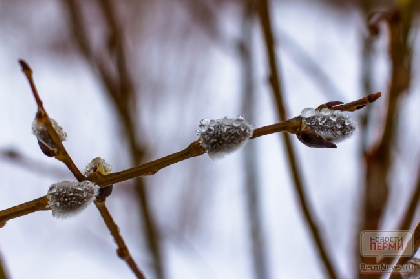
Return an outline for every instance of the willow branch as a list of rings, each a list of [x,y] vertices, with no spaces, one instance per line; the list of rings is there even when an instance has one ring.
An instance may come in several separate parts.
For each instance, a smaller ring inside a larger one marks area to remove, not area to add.
[[[197,140],[189,145],[186,149],[148,163],[143,164],[120,172],[113,173],[103,176],[96,174],[88,179],[103,187],[107,185],[113,184],[141,176],[152,175],[164,168],[171,165],[193,157],[199,156],[205,153],[205,151],[201,146]],[[255,129],[253,135],[250,139],[254,139],[258,137],[280,132],[287,132],[293,134],[297,132],[301,124],[301,117],[298,116],[288,120]],[[381,96],[380,91],[355,101],[345,104],[335,101],[320,105],[318,108],[327,107],[333,110],[349,111],[351,112],[375,101]]]
[[[138,177],[149,175],[153,175],[162,169],[187,159],[205,154],[205,151],[198,141],[193,141],[188,147],[183,150],[150,162],[119,172],[111,173],[106,175],[96,172],[89,176],[87,179],[102,187],[114,184]],[[250,139],[254,139],[263,136],[279,132],[287,132],[295,135],[300,126],[300,116],[290,119],[289,119],[289,120],[255,129],[253,135]],[[39,201],[43,200],[45,204],[49,201],[46,196],[44,196],[31,202],[26,203],[4,210],[0,211],[0,226],[9,220],[18,217],[37,211],[44,210],[49,210],[49,208],[43,207],[41,203],[36,206],[30,207],[30,211],[27,212],[28,204],[34,205],[33,202],[39,200]],[[379,92],[351,103],[342,105],[343,109],[351,109],[355,106],[350,104],[359,104],[366,101],[372,95],[380,96]],[[321,106],[328,105],[335,102],[330,102]]]
[[[183,150],[164,157],[151,162],[140,165],[136,167],[132,168],[120,172],[112,173],[107,175],[93,174],[98,176],[96,177],[98,178],[92,177],[94,182],[98,185],[103,187],[104,186],[116,183],[134,178],[141,176],[148,175],[152,175],[159,171],[159,170],[168,166],[190,158],[204,154],[205,150],[201,146],[198,141],[194,141],[196,142],[191,143],[187,148]]]
[[[96,201],[94,202],[100,213],[104,221],[115,241],[118,247],[117,254],[121,259],[125,261],[137,278],[144,279],[146,278],[139,268],[138,268],[129,251],[127,247],[123,238],[120,233],[117,225],[114,221],[107,208],[104,201]]]
[[[33,77],[32,70],[28,64],[23,60],[19,60],[22,70],[29,83],[34,97],[38,107],[38,113],[36,114],[36,118],[40,123],[44,124],[56,147],[53,151],[56,159],[64,163],[70,171],[71,171],[78,181],[82,181],[86,179],[74,163],[65,148],[57,133],[53,127],[49,116],[44,108],[43,103],[39,95],[34,82]]]
[[[0,228],[4,226],[8,220],[23,216],[37,211],[48,210],[49,210],[48,205],[48,200],[47,196],[44,196],[25,203],[0,211]]]

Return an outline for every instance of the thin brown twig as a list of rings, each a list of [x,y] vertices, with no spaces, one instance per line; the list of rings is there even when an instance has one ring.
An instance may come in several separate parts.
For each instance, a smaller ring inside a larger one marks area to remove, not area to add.
[[[118,247],[117,251],[117,255],[123,260],[124,260],[136,276],[137,278],[144,279],[146,278],[133,259],[125,242],[119,231],[119,229],[117,225],[114,221],[105,204],[105,201],[96,201],[94,202],[100,213],[104,221],[115,241]]]
[[[172,154],[148,163],[142,164],[136,167],[125,170],[120,172],[114,173],[109,174],[105,176],[98,174],[97,173],[98,177],[93,179],[96,184],[100,186],[104,186],[116,183],[134,178],[141,176],[148,175],[153,175],[161,169],[189,158],[201,155],[205,153],[205,150],[201,146],[197,140],[189,145],[186,149]]]
[[[27,62],[21,59],[19,62],[20,65],[22,70],[27,78],[29,83],[34,97],[39,110],[44,110],[43,104],[42,100],[39,95],[37,89],[33,80],[32,74],[32,70],[28,64],[27,63]]]
[[[330,107],[328,105],[329,103],[324,104],[324,105],[329,107],[330,110],[336,110],[352,112],[359,109],[363,108],[367,105],[374,102],[381,97],[381,92],[377,92],[377,93],[370,94],[367,96],[358,100],[349,103],[343,104],[338,105]]]
[[[300,205],[305,219],[309,227],[310,231],[318,252],[321,258],[325,268],[330,278],[339,278],[332,263],[332,260],[328,253],[324,243],[322,239],[320,231],[313,216],[314,215],[310,207],[308,199],[306,196],[303,183],[301,177],[302,177],[298,166],[296,156],[288,135],[284,132],[283,139],[289,163],[293,176],[294,185],[298,196]],[[259,18],[260,18],[266,49],[270,72],[270,78],[273,95],[275,99],[279,117],[283,122],[286,118],[286,112],[282,96],[282,90],[279,77],[279,72],[277,66],[277,57],[275,51],[273,33],[271,23],[268,0],[260,0],[258,3]]]
[[[298,118],[294,118],[289,120],[274,124],[261,127],[254,130],[253,135],[250,139],[255,139],[255,138],[275,133],[280,132],[288,132],[294,134],[296,133],[300,125],[300,122]]]
[[[61,161],[66,165],[79,182],[87,178],[82,174],[74,163],[71,157],[67,152],[60,139],[57,133],[53,127],[50,119],[43,106],[42,101],[37,91],[32,75],[32,70],[26,62],[22,60],[19,60],[22,70],[27,78],[38,106],[38,112],[36,115],[36,120],[43,124],[44,124],[56,147],[54,151],[55,158]],[[123,239],[119,233],[118,227],[112,218],[105,206],[105,201],[95,201],[95,203],[118,246],[118,255],[128,264],[130,268],[137,277],[143,279],[145,278],[142,272],[141,272],[132,258],[126,245]],[[4,226],[5,222],[9,219],[25,215],[40,210],[48,210],[48,196],[44,196],[40,198],[28,203],[0,212],[0,227]],[[2,218],[1,213],[6,215]]]
[[[43,103],[39,95],[34,82],[33,77],[32,70],[25,60],[19,60],[22,70],[29,83],[34,97],[38,107],[38,112],[36,115],[36,120],[43,124],[44,124],[56,147],[54,151],[55,157],[58,160],[64,163],[73,174],[78,181],[82,181],[86,179],[77,167],[67,152],[55,129],[53,127],[50,118],[47,113],[43,106]]]
[[[137,177],[147,175],[151,175],[168,166],[190,158],[204,154],[205,150],[201,146],[197,140],[189,145],[186,149],[148,163],[143,164],[120,172],[108,174],[110,175],[88,178],[100,186],[104,186],[117,183]],[[300,126],[300,122],[301,118],[299,116],[294,118],[274,124],[255,129],[253,135],[250,139],[254,139],[263,136],[279,132],[287,132],[293,134],[297,132]],[[378,92],[355,101],[329,108],[332,110],[353,111],[375,101],[382,95]],[[334,102],[329,102],[318,107],[322,107]]]
[[[186,149],[151,162],[117,173],[113,173],[105,175],[99,172],[92,174],[88,179],[103,187],[126,180],[146,175],[152,175],[163,168],[186,159],[204,154],[206,152],[197,140],[189,145]],[[52,125],[47,113],[46,113],[38,94],[32,78],[32,71],[25,61],[21,60],[22,69],[30,84],[36,101],[38,105],[37,121],[39,121],[45,125],[51,137],[56,144],[55,157],[65,163],[79,181],[87,179],[80,172],[65,149],[55,130]],[[145,278],[132,258],[124,241],[119,232],[119,230],[105,206],[104,201],[94,201],[118,246],[118,254],[129,266],[138,278]],[[33,201],[29,202],[1,211],[0,212],[0,227],[4,226],[8,220],[41,210],[48,210],[48,197],[44,196]],[[281,131],[296,133],[300,126],[300,116],[295,118],[276,124],[255,129],[253,138]],[[329,107],[340,102],[331,102],[326,104]],[[345,109],[352,106],[342,107]]]
[[[107,174],[103,174],[96,172],[89,176],[87,179],[102,187],[125,181],[131,179],[147,175],[153,175],[162,169],[174,164],[193,157],[203,155],[205,151],[198,141],[194,141],[186,148],[180,151],[153,161],[119,172]],[[253,136],[249,139],[253,139],[278,132],[288,132],[294,134],[299,129],[300,123],[299,121],[300,117],[296,117],[289,120],[255,129]],[[12,208],[0,211],[0,223],[5,222],[21,215],[13,217],[12,211],[10,211]],[[22,210],[20,206],[26,207],[24,203],[13,207],[13,210]],[[351,103],[359,104],[365,98],[363,98],[357,101]],[[38,199],[44,199],[47,197],[45,196]],[[348,107],[346,103],[343,107]],[[35,209],[34,211],[39,211]]]
[[[48,200],[47,196],[44,196],[31,201],[29,201],[24,203],[4,210],[0,211],[0,228],[4,226],[8,220],[23,216],[37,211],[48,210],[49,210],[48,204]]]

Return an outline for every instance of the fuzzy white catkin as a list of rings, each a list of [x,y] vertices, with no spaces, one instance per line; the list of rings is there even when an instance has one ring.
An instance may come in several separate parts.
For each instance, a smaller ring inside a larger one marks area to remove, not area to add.
[[[227,154],[235,151],[244,145],[253,134],[254,126],[248,123],[242,116],[238,116],[237,118],[233,119],[226,117],[222,119],[214,119],[216,120],[205,119],[201,120],[197,134],[199,137],[199,142],[208,153],[208,154],[212,159],[221,158]]]
[[[45,145],[52,149],[56,148],[56,146],[44,124],[41,123],[35,119],[32,124],[32,130],[33,134],[37,137],[37,139]],[[65,141],[67,139],[67,135],[65,131],[58,124],[54,119],[50,118],[51,123],[58,136],[61,141]]]
[[[337,143],[345,140],[351,136],[356,129],[356,124],[348,115],[344,114],[340,111],[336,110],[331,110],[327,108],[323,108],[320,112],[312,108],[307,108],[302,111],[301,116],[303,119],[306,126],[321,136],[326,140],[333,143]]]
[[[65,218],[73,216],[77,214],[83,210],[94,200],[97,195],[99,190],[99,186],[89,181],[78,182],[72,181],[63,181],[51,185],[48,191],[47,196],[49,200],[48,204],[52,211],[53,216],[59,218]]]

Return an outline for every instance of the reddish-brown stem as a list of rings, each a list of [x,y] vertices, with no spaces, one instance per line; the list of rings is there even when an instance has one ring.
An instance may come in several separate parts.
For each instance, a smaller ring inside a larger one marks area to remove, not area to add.
[[[118,247],[117,254],[121,259],[125,261],[137,278],[144,279],[146,278],[142,272],[138,267],[132,257],[127,246],[126,245],[124,240],[120,233],[117,225],[114,221],[112,217],[105,204],[105,201],[95,201],[95,204],[99,211],[104,221],[115,241]]]
[[[381,92],[377,92],[377,93],[370,94],[367,96],[356,101],[351,102],[346,104],[334,106],[329,109],[333,110],[337,110],[353,112],[353,111],[358,110],[369,104],[374,102],[381,97]]]
[[[53,151],[55,158],[63,162],[73,174],[79,182],[87,178],[81,173],[64,147],[61,140],[53,126],[49,117],[43,106],[42,101],[37,91],[32,75],[32,71],[28,64],[22,60],[18,60],[26,77],[30,85],[34,97],[38,107],[38,112],[36,115],[36,120],[45,126],[56,147]],[[145,277],[132,258],[126,245],[122,237],[119,233],[118,227],[113,220],[105,205],[105,201],[95,201],[95,203],[118,246],[117,254],[126,262],[137,278],[144,279]],[[36,200],[13,207],[0,212],[0,227],[4,226],[7,220],[34,212],[40,210],[48,210],[48,197],[44,196]]]
[[[279,132],[288,132],[294,134],[296,133],[300,125],[300,119],[301,118],[297,117],[292,119],[278,123],[261,127],[254,130],[253,135],[250,139],[252,139],[263,136]]]
[[[122,171],[106,175],[102,175],[99,173],[95,173],[88,177],[89,180],[103,187],[128,180],[134,178],[147,175],[152,175],[162,169],[171,165],[193,157],[199,156],[205,153],[205,151],[198,141],[195,141],[183,150],[150,162]],[[300,117],[296,117],[289,120],[255,129],[251,139],[278,132],[283,132],[296,133],[296,132],[300,125]],[[0,212],[0,223],[4,225],[6,221],[18,217],[40,210],[48,210],[48,208],[44,209],[41,207],[34,207],[30,213],[20,214],[20,212],[25,212],[25,208],[27,208],[27,203],[26,203],[7,209]],[[70,156],[67,153],[65,156],[71,160]],[[87,179],[82,175],[82,180]],[[46,199],[46,196],[45,196],[39,199]]]
[[[33,80],[32,75],[32,70],[25,60],[19,60],[19,64],[21,65],[22,70],[27,78],[34,96],[37,106],[43,110],[43,103],[39,95]]]
[[[34,97],[38,107],[38,112],[36,115],[36,120],[44,125],[55,144],[56,148],[54,151],[55,157],[58,160],[63,162],[74,175],[78,181],[82,181],[86,179],[74,163],[72,159],[67,152],[55,129],[53,127],[50,118],[45,110],[41,99],[36,88],[35,84],[33,80],[32,70],[28,64],[23,60],[19,60],[22,70],[26,77],[29,83]]]
[[[47,196],[43,196],[34,200],[12,207],[11,208],[0,211],[0,228],[4,226],[8,220],[26,215],[37,211],[48,210],[49,210],[48,205],[48,200]]]
[[[105,176],[98,175],[100,176],[96,179],[93,181],[100,186],[104,186],[120,182],[126,180],[141,176],[148,175],[153,175],[161,169],[189,158],[201,155],[206,152],[196,140],[195,142],[191,143],[187,148],[183,150],[164,157],[151,162],[140,165],[136,167],[132,168],[119,172],[109,174]]]

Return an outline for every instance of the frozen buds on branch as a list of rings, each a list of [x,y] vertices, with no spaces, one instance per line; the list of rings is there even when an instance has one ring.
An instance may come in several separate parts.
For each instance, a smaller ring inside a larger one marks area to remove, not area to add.
[[[85,171],[85,176],[88,176],[92,174],[93,173],[99,173],[103,175],[105,175],[109,174],[112,170],[112,166],[103,159],[99,157],[96,157],[86,166]]]
[[[203,148],[207,151],[209,156],[213,159],[222,157],[227,154],[235,151],[244,145],[249,138],[253,136],[254,126],[248,123],[242,116],[238,116],[237,118],[233,119],[226,117],[222,119],[214,119],[216,120],[205,119],[201,120],[197,134],[199,137],[199,141]]]
[[[77,214],[83,210],[94,200],[97,195],[99,190],[99,186],[89,181],[76,182],[74,181],[61,181],[63,182],[56,183],[50,186],[47,195],[49,201],[48,204],[52,211],[53,216],[59,218],[64,218],[73,216]]]
[[[349,116],[338,110],[331,110],[327,108],[323,108],[319,110],[311,108],[305,108],[301,114],[301,126],[297,134],[298,139],[307,146],[317,148],[336,148],[335,144],[348,138],[352,135],[356,128],[355,122],[351,120]]]
[[[57,148],[55,143],[47,129],[45,125],[46,124],[41,123],[37,118],[35,118],[32,124],[32,130],[33,134],[37,137],[39,145],[44,154],[50,157],[54,156],[54,149],[56,149]],[[59,140],[64,141],[67,139],[67,135],[54,119],[50,118],[50,121],[53,128],[57,134],[59,139]]]
[[[103,175],[108,175],[112,170],[112,166],[103,159],[99,157],[95,157],[86,167],[84,175],[87,177],[95,173],[97,173]],[[113,185],[108,185],[100,188],[98,194],[96,198],[99,201],[105,201],[106,198],[111,194],[113,189]]]

